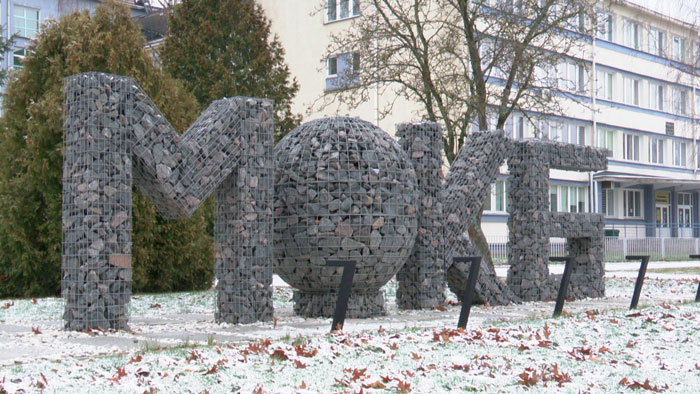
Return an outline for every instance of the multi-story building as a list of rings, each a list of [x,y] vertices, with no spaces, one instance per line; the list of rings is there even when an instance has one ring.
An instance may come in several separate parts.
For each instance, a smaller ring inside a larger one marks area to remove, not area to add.
[[[578,102],[563,113],[533,122],[534,116],[512,115],[504,128],[514,138],[549,138],[571,143],[603,147],[612,150],[608,169],[591,175],[551,170],[550,206],[552,210],[579,212],[592,211],[605,213],[606,228],[619,230],[622,237],[698,237],[699,220],[700,162],[700,40],[693,16],[697,17],[697,9],[682,9],[683,2],[665,2],[669,9],[652,9],[654,1],[600,1],[599,24],[595,37],[587,37],[581,57],[562,63],[557,69],[559,77],[568,81]],[[373,12],[362,8],[363,2],[356,0],[327,0],[324,7],[321,1],[302,2],[259,0],[286,50],[286,60],[301,86],[294,110],[304,113],[307,119],[327,115],[348,113],[375,123],[392,134],[395,123],[421,119],[421,106],[403,100],[395,104],[393,113],[381,120],[378,115],[379,107],[396,98],[379,95],[355,109],[332,105],[319,110],[319,99],[325,91],[335,88],[334,79],[349,67],[358,67],[356,57],[348,52],[325,58],[331,34],[346,30],[353,20]],[[493,185],[491,197],[486,202],[482,225],[488,237],[507,236],[507,174]]]
[[[0,14],[3,38],[7,38],[15,35],[14,44],[12,51],[4,55],[0,67],[5,70],[22,67],[22,63],[29,43],[37,34],[41,25],[50,19],[57,19],[62,15],[85,9],[92,11],[103,1],[99,0],[0,0]],[[123,0],[116,2],[124,3],[130,7],[132,16],[137,17],[146,15],[150,9],[149,2],[141,0]]]

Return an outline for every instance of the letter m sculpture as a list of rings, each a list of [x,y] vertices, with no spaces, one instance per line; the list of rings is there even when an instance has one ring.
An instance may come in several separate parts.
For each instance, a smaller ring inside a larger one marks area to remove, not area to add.
[[[273,185],[272,160],[273,136],[272,104],[266,100],[247,98],[231,98],[214,101],[184,134],[178,135],[169,123],[132,79],[100,73],[86,73],[67,78],[65,85],[65,121],[63,181],[63,234],[62,293],[66,302],[64,318],[67,329],[84,330],[92,328],[127,329],[128,314],[126,306],[131,296],[132,206],[132,181],[154,204],[163,217],[173,219],[188,217],[212,192],[216,191],[215,272],[217,279],[217,321],[241,323],[272,319],[271,281],[272,213],[271,209]]]

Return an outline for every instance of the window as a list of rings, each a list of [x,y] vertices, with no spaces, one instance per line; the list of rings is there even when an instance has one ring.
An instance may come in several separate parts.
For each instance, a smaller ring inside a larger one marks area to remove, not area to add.
[[[550,188],[550,211],[553,212],[557,212],[558,210],[558,203],[557,205],[558,199],[558,187],[556,186],[551,185]]]
[[[649,108],[662,111],[664,110],[664,92],[665,88],[662,84],[651,82],[649,82]]]
[[[678,166],[685,167],[687,164],[686,157],[687,159],[687,154],[686,149],[687,151],[686,143],[679,141],[673,141],[673,165]]]
[[[337,76],[338,72],[338,56],[334,56],[327,59],[327,76],[329,77],[333,77]]]
[[[648,35],[648,52],[655,55],[660,56],[664,56],[665,52],[665,48],[666,42],[665,33],[659,29],[651,28],[650,27]]]
[[[623,143],[624,155],[624,159],[627,160],[639,161],[639,150],[640,138],[638,135],[628,134],[624,134]]]
[[[623,194],[624,196],[624,216],[638,218],[642,216],[641,209],[641,191],[629,190],[625,190]]]
[[[640,80],[627,76],[623,76],[623,103],[631,105],[639,105],[639,92]]]
[[[361,66],[359,53],[346,53],[329,57],[326,62],[327,75],[326,76],[326,90],[333,90],[353,87],[357,83],[359,82],[359,70]]]
[[[614,89],[613,80],[613,73],[611,72],[601,70],[597,70],[596,81],[596,97],[607,100],[613,100],[613,93]]]
[[[602,129],[598,131],[598,147],[607,149],[610,151],[608,157],[613,157],[614,137],[614,130],[608,130]]]
[[[588,69],[582,64],[578,64],[573,61],[566,61],[561,63],[557,66],[557,70],[559,81],[559,88],[564,91],[579,93],[584,93],[587,91],[588,79]]]
[[[507,199],[506,192],[506,180],[499,180],[491,185],[491,192],[487,198],[484,205],[484,211],[500,212],[507,213],[507,207],[506,203]]]
[[[613,41],[613,33],[614,29],[613,20],[614,20],[612,15],[608,13],[602,12],[598,12],[597,17],[597,27],[596,32],[597,38],[609,41]]]
[[[38,31],[39,23],[39,11],[38,9],[26,7],[18,5],[14,5],[14,21],[15,31],[20,37],[33,38]]]
[[[330,22],[360,15],[360,0],[326,0],[326,21]]]
[[[694,49],[695,68],[700,68],[700,42],[695,42]]]
[[[672,108],[674,113],[682,115],[687,115],[688,111],[688,91],[682,88],[674,87],[672,90],[671,94]]]
[[[650,162],[657,164],[664,164],[664,140],[657,138],[650,138]]]
[[[623,25],[622,23],[623,31],[623,45],[636,49],[640,49],[640,38],[641,28],[639,24],[629,19],[623,18]]]
[[[602,193],[602,212],[605,216],[614,217],[615,215],[615,190],[608,188],[603,188]]]
[[[504,128],[506,135],[514,139],[524,139],[526,134],[527,128],[527,122],[526,118],[522,115],[511,115],[506,121]]]
[[[686,38],[673,35],[671,42],[671,55],[672,59],[681,62],[685,62],[687,59],[687,53],[688,49],[687,42]]]
[[[587,211],[588,201],[588,188],[586,187],[558,185],[550,185],[550,211],[555,212],[564,212],[581,213]]]
[[[23,66],[26,50],[25,48],[21,48],[19,49],[14,51],[13,54],[13,67],[16,68],[22,68]]]

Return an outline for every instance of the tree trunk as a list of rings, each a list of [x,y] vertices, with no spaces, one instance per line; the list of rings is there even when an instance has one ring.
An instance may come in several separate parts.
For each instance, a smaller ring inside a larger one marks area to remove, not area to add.
[[[483,259],[493,270],[494,266],[492,258],[486,238],[481,228],[481,224],[483,212],[483,207],[482,207],[476,217],[473,223],[469,226],[468,230],[468,234],[472,242],[476,246],[483,257]]]

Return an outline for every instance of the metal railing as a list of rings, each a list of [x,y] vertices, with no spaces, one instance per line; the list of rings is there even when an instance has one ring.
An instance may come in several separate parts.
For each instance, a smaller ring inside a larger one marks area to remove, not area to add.
[[[624,261],[626,255],[650,255],[652,260],[687,260],[689,255],[700,253],[700,238],[654,237],[633,238],[611,237],[604,237],[605,255],[605,261]],[[508,236],[487,236],[492,257],[496,263],[506,263],[508,258]],[[561,238],[551,238],[550,243],[550,256],[567,256],[566,240]]]

